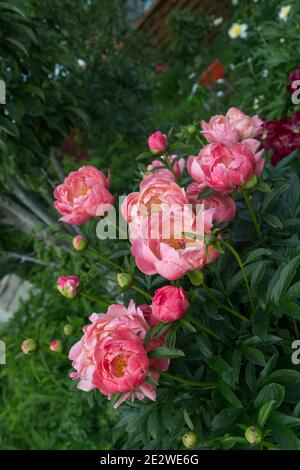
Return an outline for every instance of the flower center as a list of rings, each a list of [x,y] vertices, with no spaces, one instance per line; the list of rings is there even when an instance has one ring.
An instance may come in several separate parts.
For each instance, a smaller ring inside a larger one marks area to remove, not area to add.
[[[113,375],[116,377],[123,377],[125,373],[125,369],[127,365],[127,361],[125,357],[123,355],[119,355],[113,359],[111,366]]]

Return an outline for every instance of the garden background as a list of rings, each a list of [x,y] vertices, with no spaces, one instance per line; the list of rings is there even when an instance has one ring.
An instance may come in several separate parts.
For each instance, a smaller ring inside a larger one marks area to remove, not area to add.
[[[104,309],[112,298],[127,302],[132,297],[143,303],[142,293],[123,292],[111,270],[85,253],[75,253],[71,243],[74,234],[93,234],[91,226],[77,227],[57,222],[58,217],[53,205],[53,190],[70,171],[88,163],[112,175],[111,191],[116,196],[134,191],[146,164],[141,156],[146,150],[147,137],[157,129],[189,145],[195,145],[200,134],[199,120],[224,113],[234,105],[251,116],[255,114],[268,121],[278,121],[279,144],[270,139],[267,156],[276,166],[269,165],[266,171],[273,186],[270,194],[264,186],[265,222],[275,230],[273,259],[281,266],[285,261],[295,259],[300,252],[298,237],[300,222],[298,211],[300,193],[297,133],[300,129],[299,116],[294,119],[292,131],[282,130],[284,119],[295,115],[300,106],[292,103],[288,76],[299,66],[300,36],[300,6],[298,0],[174,1],[152,2],[112,0],[0,0],[0,79],[6,82],[6,104],[1,106],[0,121],[1,189],[0,194],[1,278],[13,274],[33,285],[29,299],[23,300],[11,319],[0,323],[0,339],[6,343],[6,364],[0,365],[0,449],[56,449],[183,448],[181,436],[194,430],[206,448],[248,447],[246,442],[227,438],[236,422],[252,424],[240,414],[240,405],[226,388],[225,376],[238,369],[239,354],[226,357],[211,367],[224,378],[223,398],[216,397],[217,410],[212,407],[203,414],[193,392],[174,387],[174,399],[163,412],[164,427],[160,431],[159,409],[135,408],[113,409],[106,398],[95,392],[83,394],[68,377],[72,367],[65,356],[49,352],[49,343],[56,338],[62,338],[65,353],[78,338],[89,314],[96,310],[93,300],[81,296],[73,302],[59,295],[54,284],[58,275],[81,272],[81,279],[90,295],[98,298]],[[291,315],[281,323],[283,307],[279,305],[267,345],[253,339],[248,344],[244,380],[239,391],[240,396],[258,397],[255,369],[264,367],[264,380],[281,369],[299,372],[299,367],[291,367],[289,342],[298,337],[300,283],[283,310]],[[273,415],[275,444],[284,449],[299,449],[300,397],[299,381],[290,376],[273,378],[278,387],[269,399],[277,401],[279,411]],[[94,236],[93,247],[116,261],[129,253],[128,242],[98,242]],[[211,345],[206,336],[199,336],[193,352],[194,360],[211,359]],[[260,261],[249,273],[253,288],[259,288],[267,262]],[[22,340],[34,337],[42,347],[34,354],[24,355],[20,349]],[[226,274],[233,296],[241,280],[228,270]],[[190,373],[180,358],[178,368],[183,376]],[[71,336],[63,334],[66,323],[74,327]],[[219,314],[212,309],[207,314],[217,323]],[[8,309],[2,288],[2,310]],[[278,152],[289,138],[288,150]],[[284,343],[278,357],[277,345]],[[206,301],[199,296],[199,308]]]

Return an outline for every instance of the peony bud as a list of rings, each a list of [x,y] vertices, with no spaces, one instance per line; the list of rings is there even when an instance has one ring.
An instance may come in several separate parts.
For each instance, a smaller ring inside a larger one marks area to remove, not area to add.
[[[73,246],[76,251],[82,251],[86,248],[87,242],[86,240],[83,236],[79,235],[78,235],[73,238]]]
[[[262,440],[262,432],[260,428],[256,426],[251,426],[247,428],[245,432],[245,437],[248,442],[252,445],[255,444],[259,444]]]
[[[197,435],[193,432],[188,432],[182,436],[182,441],[184,446],[189,449],[194,448],[198,443],[198,439]]]
[[[63,349],[63,345],[61,340],[59,339],[55,340],[53,340],[50,344],[50,350],[56,353],[62,353]]]
[[[157,131],[148,137],[148,146],[150,150],[153,154],[164,153],[165,151],[168,147],[168,140],[166,135],[159,131]]]
[[[117,277],[117,281],[119,285],[122,289],[128,289],[132,284],[133,280],[131,275],[127,273],[118,273]]]
[[[24,354],[30,354],[36,350],[37,348],[37,344],[35,340],[31,338],[25,339],[21,346],[21,348]]]
[[[243,189],[251,189],[257,185],[257,177],[254,173],[243,186]]]
[[[65,325],[64,326],[63,331],[65,336],[69,336],[73,334],[74,328],[72,324],[67,324]]]
[[[57,279],[57,287],[60,293],[66,297],[69,298],[75,298],[77,294],[77,289],[80,284],[80,279],[76,276],[71,276],[62,276]]]
[[[204,275],[202,271],[200,270],[192,270],[194,271],[189,271],[187,274],[189,278],[191,283],[195,286],[200,286],[203,284],[204,280]]]
[[[190,125],[187,127],[187,131],[190,135],[194,135],[197,131],[197,127],[194,125]]]
[[[152,302],[152,311],[153,317],[159,321],[168,323],[169,322],[175,321],[182,317],[185,313],[189,306],[189,303],[185,292],[182,287],[176,287],[170,285],[162,287],[156,290]]]

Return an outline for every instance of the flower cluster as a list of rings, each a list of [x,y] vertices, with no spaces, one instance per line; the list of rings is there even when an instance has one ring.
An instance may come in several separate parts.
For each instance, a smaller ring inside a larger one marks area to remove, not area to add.
[[[151,363],[143,343],[149,327],[145,320],[141,309],[136,307],[131,300],[128,309],[121,305],[110,305],[107,314],[93,314],[90,318],[91,324],[84,327],[84,337],[70,349],[69,357],[76,371],[71,374],[72,379],[81,378],[77,388],[87,391],[97,388],[105,395],[111,398],[114,393],[121,393],[121,396],[114,406],[117,406],[126,400],[135,396],[139,399],[143,399],[146,395],[149,399],[155,400],[155,385],[149,383],[145,380],[149,377],[157,380],[157,373],[152,373],[150,369],[158,366],[162,371],[168,367],[168,362],[164,360],[160,361],[155,360],[155,365]]]
[[[179,183],[185,168],[185,159],[167,152],[169,145],[167,136],[158,130],[147,139],[150,152],[158,156],[149,164],[137,191],[126,196],[121,209],[123,217],[128,223],[131,248],[137,267],[146,275],[158,274],[169,280],[177,280],[187,274],[192,284],[200,286],[203,281],[202,268],[216,259],[219,254],[221,241],[220,226],[231,222],[237,213],[233,193],[253,187],[264,166],[263,153],[260,142],[256,138],[262,133],[262,122],[258,116],[250,117],[233,107],[224,116],[213,116],[209,122],[201,121],[203,134],[209,143],[202,148],[197,156],[189,156],[186,169],[194,181],[184,187]],[[173,331],[174,323],[184,316],[189,306],[188,298],[182,287],[167,285],[156,290],[151,303],[138,306],[131,300],[128,307],[118,304],[110,305],[106,314],[93,313],[90,317],[90,324],[84,327],[82,337],[70,350],[69,357],[75,370],[70,376],[74,379],[79,379],[78,388],[87,391],[97,388],[118,406],[125,400],[149,398],[155,400],[157,383],[161,373],[167,370],[169,365],[168,355],[162,354],[168,333]],[[107,189],[109,182],[102,172],[90,165],[70,174],[55,191],[55,206],[67,223],[83,223],[93,216],[103,215],[107,204],[113,204],[113,197]],[[57,288],[65,297],[74,298],[78,295],[85,295],[80,287],[80,279],[74,275],[58,277]],[[123,290],[134,288],[133,275],[122,268],[117,277],[118,283]],[[88,243],[81,235],[72,239],[75,250],[82,251]],[[61,353],[64,349],[61,340],[53,340],[50,345],[51,352]],[[66,329],[65,335],[72,334],[72,325]]]
[[[300,149],[300,111],[298,111],[290,117],[284,117],[279,120],[272,120],[264,122],[263,129],[264,127],[264,133],[263,135],[264,139],[263,143],[265,148],[273,151],[271,158],[271,162],[274,166],[281,160],[294,151]]]

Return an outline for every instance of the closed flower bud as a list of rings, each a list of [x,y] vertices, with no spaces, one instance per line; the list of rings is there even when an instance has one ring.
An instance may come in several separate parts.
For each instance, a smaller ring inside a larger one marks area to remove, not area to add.
[[[66,324],[63,329],[64,334],[65,336],[69,336],[73,334],[74,329],[72,324]]]
[[[251,189],[257,185],[257,177],[254,173],[243,186],[244,189]]]
[[[197,436],[194,432],[188,432],[182,436],[182,441],[184,446],[189,449],[193,448],[197,445],[198,441],[198,437]]]
[[[82,251],[86,248],[87,242],[86,240],[83,236],[79,235],[78,235],[73,238],[73,246],[76,251]]]
[[[62,353],[63,349],[62,341],[59,339],[55,340],[53,340],[50,344],[50,350],[53,352],[58,353]]]
[[[69,276],[62,276],[57,279],[57,287],[60,293],[66,297],[69,298],[75,298],[77,294],[77,288],[78,288],[80,284],[80,279],[76,276],[71,276],[73,275]]]
[[[148,137],[148,146],[150,150],[153,154],[164,153],[165,151],[168,147],[168,140],[166,135],[159,131],[157,131]]]
[[[251,445],[258,444],[262,441],[262,432],[260,428],[256,426],[251,426],[247,428],[245,432],[245,437],[246,439]]]
[[[188,272],[188,276],[189,278],[191,283],[195,286],[200,286],[203,284],[204,280],[204,275],[202,271],[200,270],[194,270]]]
[[[119,273],[117,276],[117,281],[119,285],[122,289],[128,289],[132,284],[133,280],[131,275],[127,273]]]
[[[189,306],[189,303],[185,292],[182,287],[177,287],[169,285],[160,288],[156,290],[152,302],[152,313],[154,318],[159,321],[168,323],[180,319],[185,313]]]
[[[37,344],[35,340],[31,338],[27,338],[29,339],[24,340],[21,346],[21,348],[24,354],[30,354],[36,350],[37,348]]]
[[[197,127],[194,125],[190,125],[187,127],[187,131],[190,135],[194,135],[197,131]]]

